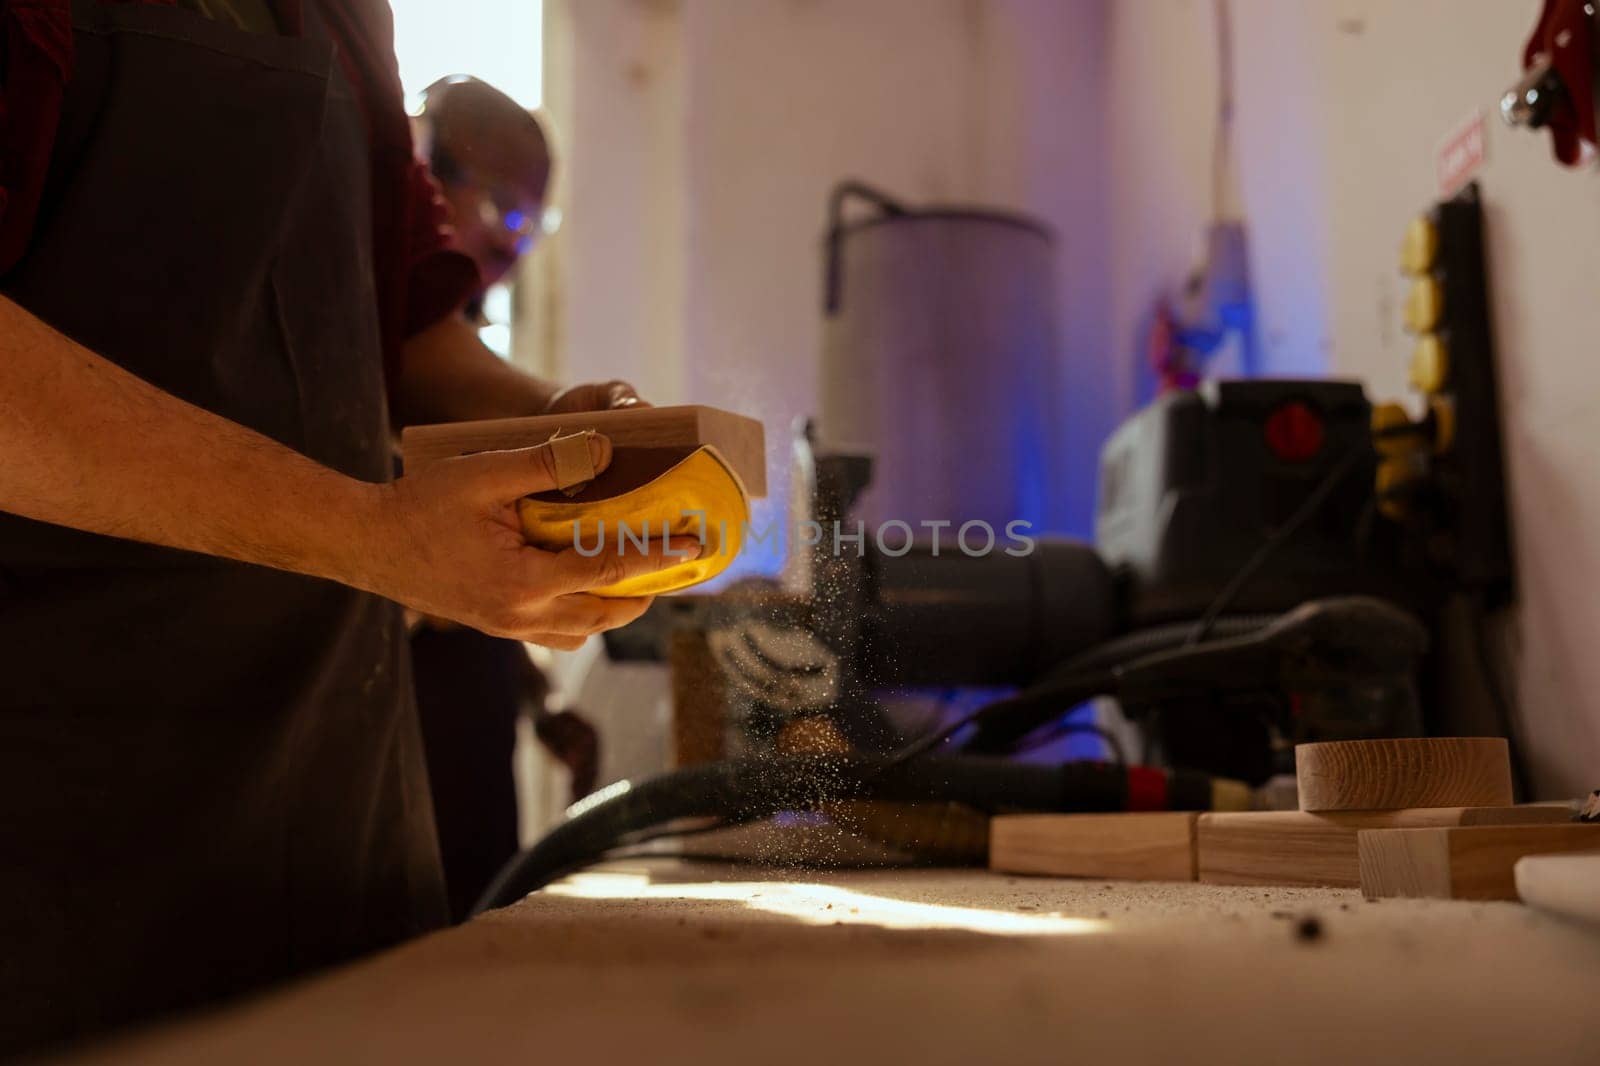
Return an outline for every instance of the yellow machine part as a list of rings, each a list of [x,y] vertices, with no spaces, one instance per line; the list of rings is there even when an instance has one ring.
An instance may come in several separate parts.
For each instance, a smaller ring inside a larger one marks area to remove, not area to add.
[[[1402,271],[1408,275],[1419,276],[1428,272],[1432,267],[1438,252],[1438,231],[1432,220],[1426,217],[1419,217],[1412,220],[1404,234],[1400,251],[1400,263]]]
[[[1404,316],[1406,328],[1414,334],[1423,334],[1435,330],[1441,319],[1444,299],[1443,287],[1437,279],[1429,274],[1414,279],[1405,301]]]
[[[1415,346],[1409,372],[1410,384],[1422,392],[1430,395],[1442,392],[1449,382],[1450,366],[1448,346],[1438,334],[1428,333],[1419,337]]]
[[[741,549],[744,530],[750,515],[748,495],[740,477],[713,446],[701,446],[648,483],[608,499],[584,502],[557,502],[531,497],[520,500],[519,513],[529,543],[554,552],[578,546],[591,554],[602,540],[610,550],[640,551],[640,540],[656,546],[664,535],[700,537],[703,548],[699,557],[649,574],[631,578],[590,592],[603,597],[638,597],[673,592],[704,582],[726,570]]]
[[[1384,456],[1404,455],[1425,444],[1425,427],[1412,422],[1408,411],[1401,404],[1391,402],[1374,406],[1371,415],[1371,426],[1374,437],[1374,449]]]

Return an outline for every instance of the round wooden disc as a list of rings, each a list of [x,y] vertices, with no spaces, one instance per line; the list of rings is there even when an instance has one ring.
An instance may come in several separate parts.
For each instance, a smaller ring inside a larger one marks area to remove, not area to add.
[[[1300,808],[1305,811],[1382,810],[1418,807],[1508,806],[1514,802],[1507,744],[1503,738],[1408,738],[1303,744],[1296,747],[1296,766]]]

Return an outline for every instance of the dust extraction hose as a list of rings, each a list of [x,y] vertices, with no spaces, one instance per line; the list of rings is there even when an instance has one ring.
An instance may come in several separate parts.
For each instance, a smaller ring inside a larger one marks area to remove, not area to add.
[[[801,755],[738,759],[697,766],[611,787],[612,794],[593,804],[580,804],[567,820],[506,864],[475,907],[474,914],[509,905],[565,874],[593,862],[633,834],[680,818],[710,816],[745,821],[788,810],[811,810],[828,801],[855,799],[957,802],[985,811],[1010,810],[1053,811],[1212,810],[1215,781],[1206,774],[1084,762],[1024,765],[1007,759],[975,756],[935,757],[896,761],[893,756]]]

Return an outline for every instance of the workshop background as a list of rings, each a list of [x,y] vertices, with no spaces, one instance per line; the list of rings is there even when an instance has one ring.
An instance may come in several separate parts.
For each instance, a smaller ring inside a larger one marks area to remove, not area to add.
[[[398,442],[407,476],[466,453],[550,443],[557,490],[517,501],[530,544],[555,549],[597,517],[700,513],[705,531],[754,511],[732,566],[571,653],[496,641],[436,624],[418,634],[504,651],[442,671],[433,703],[475,732],[499,681],[509,694],[490,752],[428,770],[456,926],[203,1012],[113,1033],[79,1062],[453,1061],[516,1052],[567,1061],[1050,1062],[1074,1054],[1131,1062],[1581,1062],[1600,1039],[1593,999],[1600,872],[1600,602],[1597,378],[1600,179],[1595,160],[1560,166],[1548,131],[1509,127],[1499,112],[1600,78],[1552,80],[1526,49],[1542,0],[452,0],[391,0],[401,80],[420,131],[445,120],[423,89],[471,73],[538,114],[553,151],[553,194],[502,200],[440,137],[430,154],[461,214],[517,236],[520,261],[465,324],[506,360],[556,381],[628,380],[656,406],[407,427]],[[1023,552],[866,544],[864,553],[799,543],[797,521],[879,520],[1026,517],[1044,537]],[[514,716],[518,853],[512,856],[505,755]],[[57,902],[38,888],[12,911],[47,931]],[[173,911],[228,954],[228,930],[206,912]],[[577,428],[608,433],[616,452],[599,473]],[[1600,18],[1589,8],[1579,51],[1600,70]],[[138,912],[111,892],[110,921],[138,929]],[[427,754],[452,756],[423,716]],[[129,845],[91,841],[85,861]]]
[[[1197,0],[544,0],[539,89],[561,160],[554,196],[563,224],[522,267],[512,356],[549,374],[627,377],[657,403],[704,402],[740,409],[767,423],[773,488],[757,521],[783,520],[791,421],[816,410],[825,196],[842,174],[862,178],[910,202],[967,202],[1022,209],[1057,229],[1062,382],[1051,529],[1088,536],[1099,445],[1150,390],[1143,346],[1153,303],[1192,270],[1219,194],[1213,187],[1219,102],[1218,4]],[[1591,786],[1582,770],[1600,757],[1600,657],[1585,654],[1600,634],[1600,600],[1579,590],[1600,586],[1600,491],[1590,460],[1600,442],[1596,362],[1579,339],[1600,326],[1600,307],[1584,293],[1600,264],[1600,203],[1592,171],[1556,166],[1543,138],[1505,127],[1492,112],[1516,74],[1539,0],[1236,0],[1225,6],[1234,82],[1231,164],[1220,185],[1222,213],[1247,223],[1257,373],[1359,377],[1375,400],[1403,395],[1410,343],[1399,327],[1404,280],[1396,269],[1396,243],[1407,221],[1435,195],[1439,144],[1478,112],[1486,135],[1483,184],[1521,603],[1494,635],[1495,653],[1516,677],[1520,730],[1539,795],[1569,795]],[[641,706],[665,707],[662,670],[629,664],[580,687],[586,710],[617,723],[603,778],[657,767],[661,730],[640,729]],[[770,573],[780,566],[782,546],[740,566]],[[582,679],[593,651],[562,676]]]

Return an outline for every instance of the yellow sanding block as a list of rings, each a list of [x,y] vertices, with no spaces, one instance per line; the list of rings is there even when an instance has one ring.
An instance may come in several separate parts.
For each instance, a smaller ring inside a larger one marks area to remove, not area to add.
[[[529,543],[548,550],[577,549],[590,555],[604,548],[625,553],[659,547],[665,537],[690,536],[701,540],[701,555],[656,572],[592,591],[597,595],[617,597],[651,595],[680,590],[710,579],[725,570],[742,548],[751,496],[766,493],[764,429],[757,420],[703,406],[641,408],[414,427],[402,433],[404,469],[411,472],[444,459],[485,451],[551,445],[559,489],[523,498],[518,508]],[[597,474],[589,460],[588,436],[598,431],[613,443],[612,463]]]
[[[701,540],[701,555],[664,569],[591,591],[598,596],[620,597],[652,595],[675,591],[706,581],[725,570],[741,550],[744,528],[749,519],[748,498],[741,480],[717,449],[709,445],[698,448],[653,479],[619,495],[585,500],[588,488],[565,500],[548,493],[528,497],[519,502],[519,512],[528,542],[554,552],[574,547],[589,554],[609,547],[621,552],[648,550],[670,537],[691,536]]]

